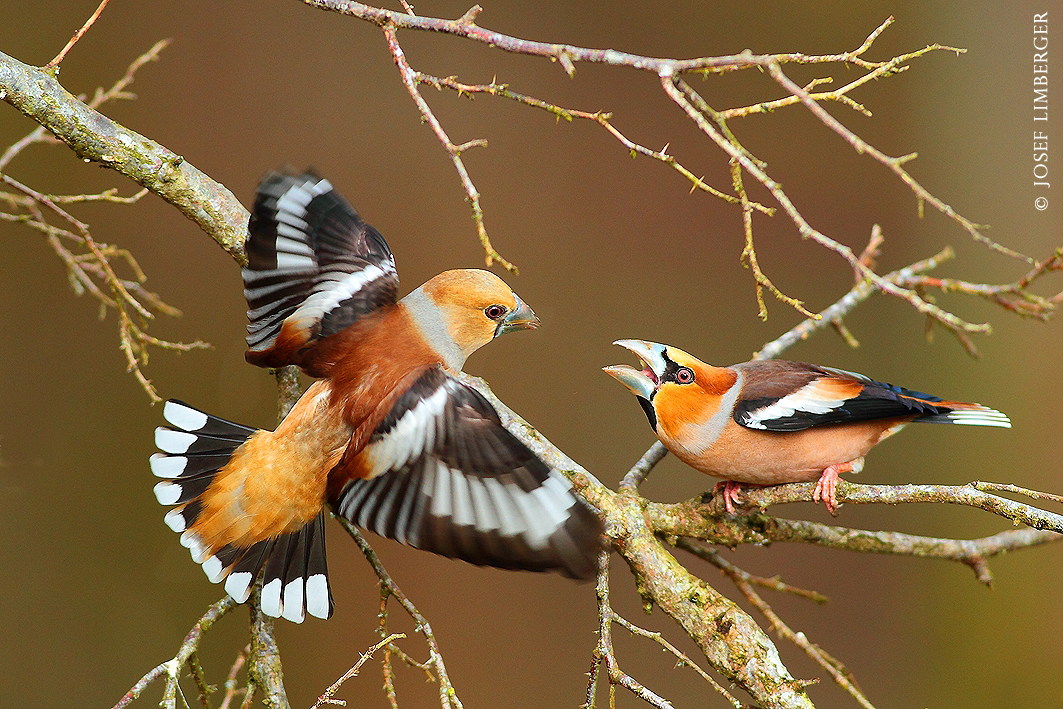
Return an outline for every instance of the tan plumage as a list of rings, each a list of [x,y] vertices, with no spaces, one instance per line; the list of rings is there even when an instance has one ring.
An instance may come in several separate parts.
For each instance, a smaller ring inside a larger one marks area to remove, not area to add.
[[[835,493],[838,473],[859,472],[868,450],[913,421],[1011,427],[1006,415],[980,405],[941,399],[872,380],[851,372],[797,362],[775,360],[748,362],[727,367],[713,367],[674,347],[636,340],[616,341],[636,354],[645,366],[641,371],[623,364],[603,368],[638,397],[660,441],[683,462],[705,473],[724,479],[719,485],[727,510],[732,512],[740,484],[769,485],[817,480],[814,500],[822,499],[832,513],[836,510]]]
[[[324,555],[323,525],[327,508],[365,528],[416,547],[479,564],[530,570],[555,570],[572,577],[588,578],[594,575],[602,525],[592,511],[571,492],[569,482],[505,430],[488,400],[456,379],[468,356],[500,334],[539,327],[539,320],[501,278],[485,270],[445,270],[399,301],[394,260],[386,243],[321,177],[271,174],[260,185],[249,226],[248,265],[243,274],[249,315],[247,361],[262,366],[297,365],[317,379],[275,431],[258,431],[219,419],[177,402],[168,402],[163,414],[173,426],[158,428],[155,440],[164,453],[152,456],[153,472],[166,480],[155,487],[160,503],[176,506],[165,517],[213,582],[226,579],[226,590],[239,601],[245,600],[257,575],[263,574],[263,611],[298,621],[307,613],[327,618],[332,609]]]

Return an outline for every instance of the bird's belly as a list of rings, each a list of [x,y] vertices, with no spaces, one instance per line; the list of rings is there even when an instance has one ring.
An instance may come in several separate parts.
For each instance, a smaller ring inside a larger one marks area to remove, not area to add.
[[[698,470],[720,478],[753,484],[767,485],[817,480],[827,466],[853,461],[864,456],[897,421],[882,420],[815,428],[792,432],[762,431],[742,428],[736,425],[728,427],[708,450],[697,453],[681,449],[674,450],[677,457]]]

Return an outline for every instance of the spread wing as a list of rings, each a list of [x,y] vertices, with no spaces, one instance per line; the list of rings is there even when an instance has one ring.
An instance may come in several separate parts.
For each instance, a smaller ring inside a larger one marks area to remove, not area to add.
[[[334,511],[359,526],[411,546],[477,564],[510,569],[555,570],[581,580],[595,576],[601,543],[602,524],[589,507],[575,496],[567,479],[542,461],[502,425],[497,413],[485,398],[436,366],[427,369],[399,398],[360,453],[333,472],[346,478],[330,501]]]
[[[740,399],[737,403],[733,417],[736,422],[748,428],[775,431],[797,431],[816,426],[878,419],[907,417],[928,422],[955,423],[975,423],[974,411],[999,413],[978,405],[944,401],[940,398],[897,386],[874,381],[860,374],[797,362],[765,361],[736,366],[745,378]]]
[[[315,341],[341,331],[375,309],[396,302],[398,280],[393,256],[380,233],[365,222],[328,181],[310,173],[297,176],[271,173],[260,182],[248,226],[249,234],[247,242],[248,266],[242,271],[249,318],[246,359],[255,365],[273,367],[300,363],[303,354]]]

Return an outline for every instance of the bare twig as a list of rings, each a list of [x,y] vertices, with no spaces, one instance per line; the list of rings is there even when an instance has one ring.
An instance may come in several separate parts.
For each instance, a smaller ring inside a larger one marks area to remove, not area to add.
[[[489,267],[496,261],[509,271],[516,273],[517,269],[497,252],[492,245],[484,224],[483,211],[480,205],[480,195],[472,181],[461,158],[461,151],[475,145],[486,145],[486,141],[479,140],[460,145],[454,145],[417,88],[418,77],[406,60],[404,53],[398,42],[395,26],[384,26],[384,34],[395,62],[399,69],[403,82],[418,108],[424,121],[430,126],[450,157],[460,177],[473,213],[473,219],[486,255],[486,262]]]
[[[980,582],[991,586],[993,577],[988,567],[988,559],[1010,551],[1063,541],[1063,535],[1050,531],[1031,529],[1008,530],[980,539],[953,539],[928,537],[897,532],[875,531],[838,527],[812,522],[779,518],[765,533],[771,541],[801,542],[864,553],[881,553],[958,561],[970,567]]]
[[[6,174],[0,173],[0,179],[18,192],[18,196],[6,193],[0,196],[14,207],[26,210],[26,215],[0,212],[0,218],[21,222],[47,235],[48,243],[66,264],[71,283],[76,293],[89,292],[107,309],[116,310],[119,323],[119,345],[130,371],[154,403],[162,400],[144,373],[143,366],[148,362],[148,346],[180,351],[208,347],[204,342],[183,343],[171,342],[148,335],[135,320],[131,310],[141,322],[153,319],[156,311],[172,316],[179,316],[181,312],[142,287],[146,277],[129,251],[97,243],[90,234],[89,226],[58,205],[97,201],[132,204],[148,192],[145,188],[132,197],[119,197],[115,188],[93,195],[47,195],[32,189]],[[124,76],[107,91],[99,90],[90,105],[97,106],[111,99],[131,97],[124,89],[132,82],[139,67],[156,58],[167,42],[160,42],[130,65]],[[8,148],[0,159],[0,171],[29,144],[46,141],[42,126]],[[135,280],[119,278],[111,263],[112,256],[123,260],[134,272]],[[94,21],[105,5],[105,1],[52,64],[57,64]],[[42,210],[49,211],[71,226],[72,230],[57,228],[46,221]],[[85,254],[76,254],[59,242],[59,237],[75,242],[87,250]],[[100,286],[111,292],[106,295]]]
[[[425,666],[432,668],[439,683],[439,696],[442,709],[462,709],[462,705],[447,673],[443,657],[431,627],[426,618],[422,615],[390,576],[371,547],[357,528],[343,517],[337,516],[336,519],[356,543],[380,580],[382,592],[394,598],[413,620],[417,631],[423,635],[429,650],[429,659]]]
[[[165,662],[152,669],[133,685],[133,687],[114,705],[113,709],[123,709],[134,700],[138,699],[145,688],[160,677],[167,673],[169,666],[169,662]]]
[[[587,709],[594,709],[598,671],[599,666],[604,663],[607,671],[609,686],[609,707],[615,707],[615,694],[614,685],[622,686],[647,703],[659,709],[673,709],[673,704],[645,687],[619,668],[612,646],[611,626],[614,619],[614,614],[609,603],[607,554],[603,552],[601,556],[596,587],[600,619],[599,640],[594,652],[594,659],[588,685],[586,701],[583,707]]]
[[[662,709],[671,709],[673,705],[667,700],[645,687],[621,669],[614,652],[611,631],[612,623],[619,624],[635,636],[651,640],[660,645],[677,660],[676,667],[689,666],[716,691],[735,707],[741,709],[742,704],[689,657],[669,642],[659,633],[646,630],[623,618],[612,609],[609,598],[607,553],[603,552],[599,561],[599,572],[596,585],[600,624],[599,631],[599,641],[593,653],[594,659],[589,677],[586,702],[582,707],[589,709],[594,707],[599,668],[604,664],[609,682],[610,707],[615,706],[615,686],[622,687],[652,706]]]
[[[81,38],[94,23],[103,11],[104,7],[108,4],[109,0],[101,0],[100,4],[94,12],[84,24],[75,33],[58,55],[45,65],[44,69],[52,69],[58,66],[69,51]]]
[[[769,62],[766,67],[770,75],[791,94],[799,98],[808,109],[827,126],[844,138],[860,154],[866,153],[889,168],[914,192],[920,204],[929,203],[943,214],[960,224],[973,238],[992,249],[1009,256],[1033,263],[1032,258],[1003,246],[983,235],[976,224],[967,219],[929,192],[904,169],[903,165],[916,157],[914,153],[909,155],[894,157],[887,156],[852,132],[831,115],[803,89],[786,76],[778,62]],[[932,45],[923,52],[933,49],[945,50],[959,53],[964,50],[938,45]],[[919,55],[919,51],[908,55],[903,55],[892,60],[899,63]]]
[[[767,707],[809,707],[804,682],[791,678],[770,640],[750,616],[678,563],[656,537],[655,509],[634,494],[617,495],[565,456],[529,426],[500,405],[500,413],[512,431],[552,465],[565,472],[574,486],[602,514],[613,547],[633,569],[643,599],[664,609],[696,643],[714,669],[749,692],[757,704]],[[757,67],[770,70],[778,81],[783,64],[797,62],[807,64],[837,62],[873,72],[887,66],[881,77],[904,69],[899,63],[872,62],[862,57],[891,20],[878,27],[857,50],[836,55],[740,55],[682,60],[656,59],[607,50],[595,50],[509,38],[476,26],[478,6],[456,20],[439,20],[400,13],[339,0],[308,0],[309,4],[336,9],[376,23],[382,28],[408,88],[411,68],[396,41],[398,28],[440,31],[492,44],[503,49],[552,58],[571,75],[578,61],[594,61],[652,71],[662,79],[662,87],[740,168],[764,184],[802,234],[840,255],[869,286],[866,295],[854,288],[850,306],[841,302],[828,320],[836,322],[847,308],[878,291],[907,300],[923,314],[944,324],[960,337],[988,328],[966,322],[922,299],[919,287],[937,287],[927,282],[910,284],[874,274],[872,261],[812,228],[766,171],[763,162],[745,150],[728,130],[726,121],[740,115],[713,111],[678,75],[687,71],[719,72]],[[231,195],[168,150],[104,118],[64,92],[50,75],[0,55],[0,92],[5,100],[52,129],[80,155],[123,172],[176,205],[196,221],[239,262],[244,258],[242,243],[247,214]],[[387,574],[359,533],[348,528],[380,578],[383,602],[394,596],[426,636],[430,657],[427,663],[416,663],[398,648],[387,644],[384,651],[432,672],[439,678],[441,706],[458,706],[430,627]],[[437,134],[459,168],[461,151],[483,143],[477,139],[455,146],[437,124]],[[742,531],[740,522],[700,517],[700,535],[710,528]],[[833,99],[810,93],[817,82],[789,94],[805,104]],[[136,292],[120,278],[110,297],[117,303]],[[801,499],[808,491],[788,488],[770,503]],[[1000,543],[1019,546],[1034,544],[1038,537],[1027,536]],[[650,468],[649,463],[631,473],[631,489]],[[738,196],[748,222],[755,204]],[[842,499],[857,500],[860,492],[842,486]],[[57,240],[67,238],[63,230],[40,227]],[[666,150],[646,151],[665,163],[670,156]],[[636,144],[611,131],[630,150]],[[162,674],[181,670],[168,662]],[[243,704],[250,707],[253,692],[248,689]],[[250,687],[262,687],[264,680],[251,678]],[[175,684],[169,698],[173,704],[180,688]],[[410,95],[416,100],[420,95],[414,82]],[[908,157],[891,158],[899,168]],[[469,180],[466,194],[478,197]],[[123,88],[115,91],[114,98],[128,96]],[[476,201],[473,217],[483,220]],[[431,110],[421,113],[430,122]]]
[[[414,72],[418,82],[428,84],[438,89],[448,88],[455,91],[459,96],[464,95],[485,94],[509,99],[527,106],[538,108],[549,112],[560,119],[571,121],[576,118],[592,121],[601,126],[622,144],[630,153],[632,157],[643,155],[667,164],[692,183],[692,190],[700,190],[731,203],[739,203],[738,198],[733,195],[727,194],[709,185],[684,166],[672,155],[667,152],[667,146],[659,151],[648,148],[629,139],[611,123],[612,114],[600,111],[590,112],[564,108],[540,99],[513,91],[508,85],[493,82],[489,84],[471,85],[457,81],[455,77],[440,78],[421,72]],[[774,210],[756,202],[750,202],[754,209],[769,215],[773,214]]]
[[[785,350],[799,341],[806,339],[818,330],[841,318],[860,304],[880,291],[875,283],[869,280],[861,280],[845,295],[836,302],[819,313],[820,318],[809,318],[766,345],[754,355],[754,359],[770,359],[778,356]],[[911,278],[925,271],[935,268],[943,262],[953,258],[954,252],[949,246],[936,255],[883,276],[884,280],[901,284],[908,283]]]
[[[211,606],[188,633],[175,656],[152,670],[139,680],[115,706],[114,709],[122,709],[132,701],[138,698],[146,686],[163,675],[167,678],[161,705],[165,709],[177,709],[176,698],[179,691],[179,684],[182,669],[195,653],[204,633],[213,627],[214,623],[238,605],[227,595]]]
[[[1009,492],[1025,495],[1034,499],[1046,500],[1063,503],[1063,496],[1042,492],[1032,490],[1011,484],[996,483],[990,482],[977,481],[970,483],[972,487],[984,491]]]
[[[857,504],[942,503],[974,507],[1037,529],[1063,533],[1063,516],[981,491],[971,485],[956,486],[942,485],[900,485],[894,486],[858,484],[842,480],[839,484],[837,498],[839,503],[850,502]],[[763,508],[776,504],[811,500],[814,483],[793,483],[771,487],[746,489],[743,493],[752,506]]]
[[[779,592],[802,597],[822,605],[828,603],[830,599],[815,591],[799,588],[783,582],[777,577],[768,578],[758,576],[742,570],[724,559],[716,550],[685,538],[677,538],[676,546],[692,553],[722,569],[726,568],[741,574],[742,578],[751,584]]]
[[[654,466],[666,456],[668,451],[660,441],[653,444],[640,459],[628,472],[620,482],[619,487],[620,492],[635,492],[639,486],[649,474]]]
[[[393,633],[377,643],[360,655],[359,660],[341,677],[321,694],[310,709],[317,709],[324,704],[343,704],[346,703],[332,698],[345,681],[357,675],[362,665],[373,656],[375,652],[387,646],[395,640],[407,637],[402,633]]]
[[[740,258],[746,266],[750,268],[754,274],[756,299],[758,306],[758,315],[762,320],[766,320],[768,315],[762,292],[766,289],[776,298],[788,304],[803,315],[812,319],[818,319],[819,316],[812,313],[805,308],[802,302],[783,293],[773,284],[760,268],[753,242],[752,209],[752,204],[748,198],[743,182],[740,163],[733,158],[730,163],[733,186],[741,201],[743,225],[745,236],[745,244]]]
[[[240,671],[245,665],[251,649],[249,645],[238,653],[236,659],[231,667],[224,685],[225,695],[219,709],[229,709],[232,700],[239,696],[246,694],[246,688],[239,688],[237,678]]]
[[[1040,262],[1035,262],[1032,268],[1020,278],[1014,282],[1006,284],[982,284],[947,278],[935,278],[927,276],[909,279],[909,284],[916,289],[934,288],[946,292],[955,292],[980,297],[1020,316],[1046,321],[1054,314],[1056,306],[1063,301],[1063,290],[1050,297],[1043,297],[1029,292],[1029,286],[1049,273],[1063,271],[1063,248],[1059,248],[1048,258]]]
[[[755,577],[727,561],[713,550],[686,540],[678,540],[678,546],[695,554],[715,565],[729,577],[740,591],[754,607],[765,616],[774,631],[799,647],[811,658],[831,675],[835,682],[847,692],[865,709],[876,709],[856,685],[853,676],[843,664],[807,639],[803,633],[796,633],[785,624],[774,611],[753,588]]]
[[[395,36],[398,29],[417,29],[457,35],[511,52],[547,57],[560,63],[571,76],[576,62],[592,62],[656,72],[665,91],[709,137],[730,156],[737,175],[733,174],[736,192],[741,192],[741,169],[749,172],[770,191],[794,222],[802,238],[811,239],[844,257],[861,276],[872,280],[883,292],[906,300],[921,313],[946,327],[973,353],[969,333],[990,331],[988,325],[969,323],[923,299],[918,292],[884,281],[848,248],[810,226],[777,183],[767,175],[764,164],[745,151],[726,127],[727,119],[802,102],[823,123],[849,141],[858,152],[867,152],[894,171],[915,193],[920,203],[928,202],[961,225],[980,242],[1010,256],[1027,258],[986,238],[975,224],[929,193],[901,166],[914,155],[890,158],[863,141],[824,110],[820,101],[839,100],[866,114],[866,109],[846,95],[869,81],[905,71],[908,62],[934,50],[961,53],[965,50],[936,44],[877,63],[861,58],[894,18],[888,18],[855,50],[832,55],[779,54],[758,56],[746,51],[738,55],[680,60],[648,57],[610,50],[598,50],[519,39],[479,27],[475,21],[481,10],[478,5],[456,20],[422,17],[340,0],[303,0],[307,4],[363,19],[382,27],[407,88],[425,119],[450,154],[466,188],[489,263],[496,258],[483,226],[479,197],[453,145],[415,87],[419,81],[469,94],[479,92],[502,96],[547,110],[569,120],[579,114],[509,90],[504,85],[468,85],[415,72],[407,63]],[[768,102],[726,112],[713,111],[680,77],[685,72],[715,73],[753,67],[768,71],[791,95],[780,103]],[[818,78],[803,88],[793,83],[780,69],[786,63],[842,63],[866,69],[867,73],[832,93],[812,94],[808,91],[827,80]],[[766,289],[809,317],[816,317],[797,300],[781,293],[760,269],[752,243],[751,204],[739,193],[736,200],[742,204],[746,239],[742,257],[754,273],[760,316],[767,317],[761,292]],[[579,115],[599,122],[633,150],[673,164],[674,160],[666,151],[643,150],[607,125],[607,113]],[[682,171],[699,189],[708,186],[683,167]],[[721,126],[722,134],[707,126],[706,115]],[[839,323],[834,325],[851,344],[855,341]],[[712,193],[728,198],[717,190]]]

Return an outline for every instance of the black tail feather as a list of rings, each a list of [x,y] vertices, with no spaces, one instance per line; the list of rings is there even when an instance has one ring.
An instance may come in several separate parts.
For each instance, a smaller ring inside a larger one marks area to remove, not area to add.
[[[301,623],[306,613],[322,618],[331,616],[333,608],[325,558],[324,512],[297,532],[261,541],[249,547],[226,545],[210,554],[192,529],[203,507],[200,498],[237,449],[257,430],[203,413],[175,399],[166,403],[162,414],[173,427],[159,427],[156,431],[156,444],[163,452],[151,456],[151,470],[164,480],[155,486],[156,497],[162,505],[177,505],[164,516],[168,527],[182,534],[181,540],[213,584],[225,580],[226,591],[238,602],[245,602],[257,577],[262,576],[262,611],[269,615]]]

